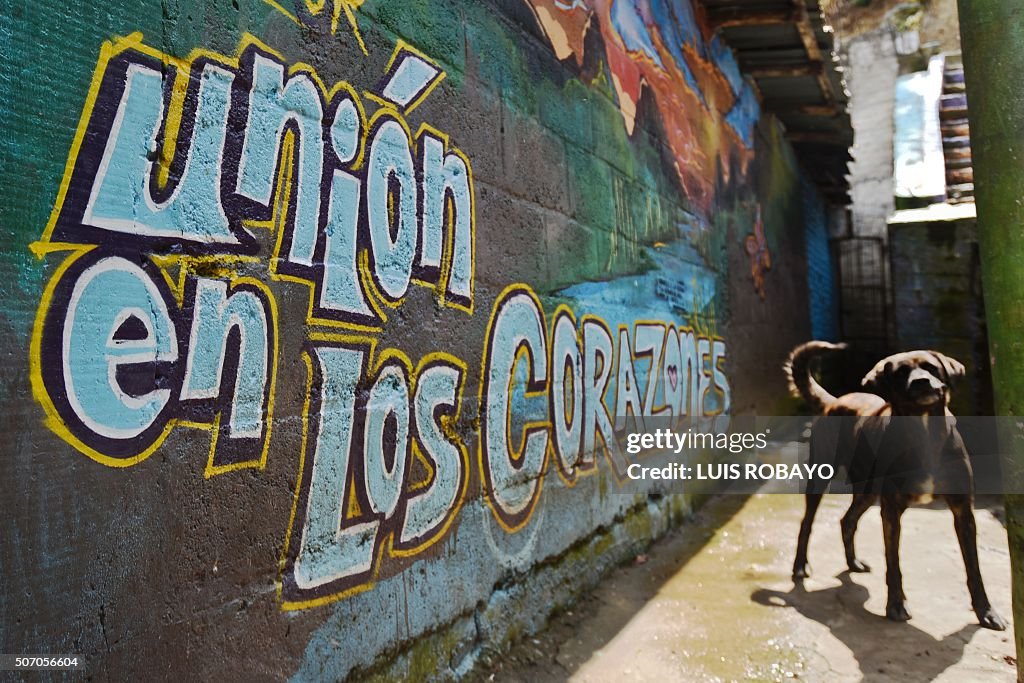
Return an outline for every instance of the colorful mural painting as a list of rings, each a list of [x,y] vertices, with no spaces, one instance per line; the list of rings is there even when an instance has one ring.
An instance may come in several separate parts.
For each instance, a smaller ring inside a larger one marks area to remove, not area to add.
[[[759,106],[753,89],[745,82],[730,50],[713,32],[702,14],[703,8],[686,0],[575,0],[569,3],[558,0],[527,0],[560,59],[574,58],[578,65],[584,61],[587,34],[593,23],[602,38],[607,66],[627,133],[632,134],[636,125],[637,108],[646,88],[654,100],[685,196],[701,211],[711,211],[719,179],[728,181],[734,166],[743,173],[753,155],[753,129],[759,117]]]
[[[630,460],[620,436],[654,418],[727,417],[738,403],[734,363],[777,364],[775,357],[729,334],[766,310],[766,291],[802,281],[786,264],[802,252],[800,172],[771,118],[764,118],[734,59],[689,0],[527,0],[515,11],[498,3],[239,0],[230,10],[191,0],[169,19],[143,3],[110,13],[88,6],[79,22],[55,25],[37,43],[24,38],[46,15],[25,6],[0,24],[13,63],[67,104],[42,123],[35,116],[43,95],[1,74],[3,149],[4,230],[0,280],[12,305],[1,324],[13,365],[0,386],[6,432],[4,508],[2,564],[11,581],[0,608],[25,614],[25,628],[0,630],[0,651],[80,649],[105,665],[140,671],[132,646],[159,640],[162,657],[200,676],[251,670],[275,677],[338,678],[387,665],[406,675],[469,670],[482,648],[536,627],[553,606],[569,601],[582,584],[541,605],[525,588],[535,567],[548,562],[570,586],[580,543],[611,543],[586,562],[602,568],[688,511],[689,498],[616,495]],[[192,628],[206,634],[252,632],[251,656],[201,657],[185,645]],[[771,310],[790,337],[806,336],[807,312],[791,306]],[[397,656],[421,640],[438,661]],[[66,65],[42,56],[70,52]],[[74,528],[55,548],[54,532]]]
[[[766,298],[765,281],[765,275],[771,268],[771,254],[768,248],[760,208],[758,208],[757,215],[752,234],[747,235],[744,243],[746,251],[750,259],[750,270],[755,290],[762,299]]]

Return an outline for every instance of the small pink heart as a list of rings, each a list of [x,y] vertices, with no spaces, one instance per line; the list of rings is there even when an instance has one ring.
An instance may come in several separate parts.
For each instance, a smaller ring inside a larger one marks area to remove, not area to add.
[[[669,365],[667,368],[667,374],[672,388],[674,392],[678,385],[678,371],[677,366],[673,365]]]

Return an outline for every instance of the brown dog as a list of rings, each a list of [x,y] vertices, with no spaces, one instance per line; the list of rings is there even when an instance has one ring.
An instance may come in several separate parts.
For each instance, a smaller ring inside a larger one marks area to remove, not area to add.
[[[854,492],[852,503],[840,524],[849,571],[865,572],[871,569],[854,554],[854,537],[860,516],[878,499],[881,503],[888,593],[886,617],[900,622],[911,619],[905,605],[899,557],[900,520],[908,505],[929,502],[934,494],[944,499],[953,513],[955,528],[964,559],[973,609],[983,627],[1001,631],[1007,627],[987,598],[979,568],[973,501],[973,477],[970,460],[948,406],[950,385],[965,375],[964,365],[936,351],[912,351],[894,355],[880,361],[861,383],[869,393],[858,392],[835,397],[818,384],[810,374],[809,362],[820,353],[842,350],[846,346],[815,341],[796,347],[784,367],[793,393],[802,397],[827,419],[818,419],[811,433],[810,462],[831,462],[845,469]],[[807,547],[815,514],[827,486],[807,491],[805,515],[801,524],[793,572],[794,582],[808,577]]]

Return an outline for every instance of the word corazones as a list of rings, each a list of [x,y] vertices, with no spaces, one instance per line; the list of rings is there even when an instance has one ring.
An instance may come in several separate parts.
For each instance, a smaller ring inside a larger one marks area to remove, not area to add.
[[[601,319],[586,315],[578,325],[570,309],[558,307],[548,332],[541,303],[528,285],[511,285],[496,300],[485,343],[480,401],[481,423],[479,458],[485,491],[497,520],[510,532],[526,523],[538,498],[548,454],[553,452],[560,473],[569,482],[596,467],[595,454],[603,450],[616,477],[621,479],[627,467],[616,436],[630,421],[643,430],[645,421],[707,415],[706,398],[713,389],[720,393],[722,414],[729,411],[730,389],[721,365],[725,359],[725,344],[661,322],[637,322],[633,330],[620,326],[616,338]],[[609,404],[606,395],[613,384],[614,394]],[[644,361],[643,372],[638,372],[637,360]]]

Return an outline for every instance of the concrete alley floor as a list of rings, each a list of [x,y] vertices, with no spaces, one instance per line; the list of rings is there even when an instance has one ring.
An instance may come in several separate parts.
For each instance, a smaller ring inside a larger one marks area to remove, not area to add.
[[[799,495],[758,495],[748,499],[726,495],[708,503],[694,520],[656,544],[633,565],[618,569],[571,611],[556,617],[546,631],[525,641],[481,676],[484,680],[537,683],[548,681],[730,681],[734,680],[885,681],[1011,681],[1015,679],[1013,633],[981,630],[972,611],[951,515],[944,507],[912,508],[905,513],[901,549],[905,589],[912,620],[902,625],[884,620],[884,562],[880,519],[877,505],[863,517],[857,538],[859,556],[874,569],[868,574],[846,574],[838,523],[849,502],[849,496],[827,496],[819,510],[810,547],[812,577],[797,591],[789,577],[804,500]],[[984,500],[976,512],[983,574],[990,599],[1001,615],[1010,618],[1010,580],[1006,538],[999,507],[986,507]]]

